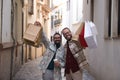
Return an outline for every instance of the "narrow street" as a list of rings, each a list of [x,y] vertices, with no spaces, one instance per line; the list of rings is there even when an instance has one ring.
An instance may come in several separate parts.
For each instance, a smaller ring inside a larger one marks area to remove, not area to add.
[[[20,71],[18,71],[13,79],[14,80],[41,80],[42,79],[41,72],[38,65],[39,65],[40,61],[42,57],[41,57],[39,58],[38,58],[34,60],[30,61],[26,63],[21,67]],[[64,77],[63,80],[65,80]],[[62,72],[63,73],[63,69]],[[61,75],[63,76],[63,74]]]
[[[21,67],[20,71],[17,72],[13,80],[41,80],[41,74],[40,70],[38,66],[41,59],[42,58],[38,58],[32,61],[30,61],[26,63]]]
[[[51,44],[55,42],[55,38],[53,34],[58,33],[62,36],[57,39],[62,39],[60,43],[64,46],[65,42],[70,40],[70,44],[71,50],[70,48],[70,53],[72,52],[74,55],[68,59],[66,58],[67,61],[72,63],[72,61],[75,57],[75,60],[79,61],[78,64],[86,59],[86,61],[79,65],[80,68],[88,62],[90,71],[90,75],[86,70],[83,69],[82,74],[82,80],[87,80],[91,78],[93,78],[89,76],[93,76],[94,80],[120,80],[120,68],[119,70],[120,64],[120,0],[0,0],[0,74],[0,80],[42,80],[42,74],[40,69],[39,66],[38,66],[46,49],[47,49],[46,44],[48,44],[41,34],[45,33],[46,38],[51,42],[49,46],[48,45],[49,49],[53,50]],[[64,33],[66,33],[70,35],[72,34],[72,39],[67,39],[63,33],[65,28],[71,29],[66,31],[69,31]],[[73,43],[72,45],[71,41],[77,43],[79,40],[80,46],[83,48],[77,48],[77,45]],[[61,80],[66,80],[64,76],[64,69],[61,70],[63,79]],[[85,56],[81,54],[80,50],[83,49]],[[45,63],[51,60],[46,59]],[[80,56],[76,53],[79,53],[80,51]],[[66,54],[67,50],[66,48],[65,54]],[[74,60],[72,65],[73,67],[74,62]],[[65,45],[65,47],[67,47],[67,45]],[[65,50],[61,49],[61,51]],[[51,52],[55,52],[57,51],[53,51]],[[81,59],[77,59],[77,57],[79,58]],[[51,65],[50,68],[52,67]]]

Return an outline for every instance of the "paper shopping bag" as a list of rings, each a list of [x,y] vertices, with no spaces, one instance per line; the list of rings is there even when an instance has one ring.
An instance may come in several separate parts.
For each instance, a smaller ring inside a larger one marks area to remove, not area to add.
[[[25,43],[32,46],[38,47],[41,41],[42,29],[40,26],[36,26],[33,24],[29,24],[28,27],[25,32],[23,37],[24,41],[24,43]]]
[[[85,22],[81,22],[78,28],[75,33],[75,35],[79,35],[80,34],[82,30],[84,25],[85,25]]]
[[[80,34],[79,35],[79,40],[82,47],[88,47],[88,46],[84,38],[84,24],[82,27],[82,30]]]
[[[80,34],[85,23],[86,22],[82,22],[79,24],[79,28],[77,25],[78,28],[72,38],[74,40],[80,41],[79,40],[79,34]]]
[[[96,35],[93,34],[91,29],[90,26],[89,22],[85,22],[85,30],[84,37],[86,42],[88,46],[88,48],[96,48],[97,46],[97,44]]]

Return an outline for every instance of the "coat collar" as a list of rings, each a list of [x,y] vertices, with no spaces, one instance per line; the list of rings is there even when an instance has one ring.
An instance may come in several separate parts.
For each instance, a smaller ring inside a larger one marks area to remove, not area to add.
[[[49,47],[52,51],[56,52],[57,48],[56,50],[56,46],[53,41],[52,43],[51,41],[50,47]],[[58,50],[62,48],[62,44],[58,49]]]

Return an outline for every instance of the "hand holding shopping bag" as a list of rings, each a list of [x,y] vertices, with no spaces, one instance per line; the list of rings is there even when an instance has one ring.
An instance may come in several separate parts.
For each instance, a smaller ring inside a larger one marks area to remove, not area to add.
[[[96,26],[92,26],[94,25],[90,22],[85,22],[85,27],[84,38],[88,46],[88,48],[96,48],[97,46],[97,38],[96,40],[97,31],[95,27]]]
[[[79,34],[79,41],[81,45],[81,46],[85,48],[85,47],[89,47],[88,46],[84,38],[84,32],[85,28],[84,30],[85,26],[85,23],[83,23],[83,25],[81,27],[81,32]]]

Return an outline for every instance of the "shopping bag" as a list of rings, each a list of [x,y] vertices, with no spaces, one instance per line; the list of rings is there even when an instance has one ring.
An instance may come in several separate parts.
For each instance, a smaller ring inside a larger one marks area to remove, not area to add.
[[[84,38],[84,24],[82,27],[81,33],[79,35],[79,41],[81,45],[81,46],[85,48],[85,47],[89,47],[88,46]]]
[[[84,22],[80,22],[82,23],[78,24],[78,26],[75,26],[78,28],[72,38],[74,40],[80,41],[79,40],[79,34],[80,34],[85,23]]]
[[[75,35],[79,35],[81,33],[82,29],[85,24],[85,22],[81,22],[79,26],[79,27],[75,33]]]
[[[85,22],[85,29],[84,38],[88,46],[88,48],[96,48],[97,46],[97,44],[96,35],[94,35],[91,29],[89,22]]]
[[[91,30],[93,34],[94,35],[98,35],[98,32],[95,24],[91,21],[89,23]]]
[[[36,26],[33,24],[29,24],[25,32],[24,31],[24,36],[23,37],[24,43],[25,43],[32,46],[37,47],[39,47],[40,42],[41,42],[42,28],[40,26]]]

